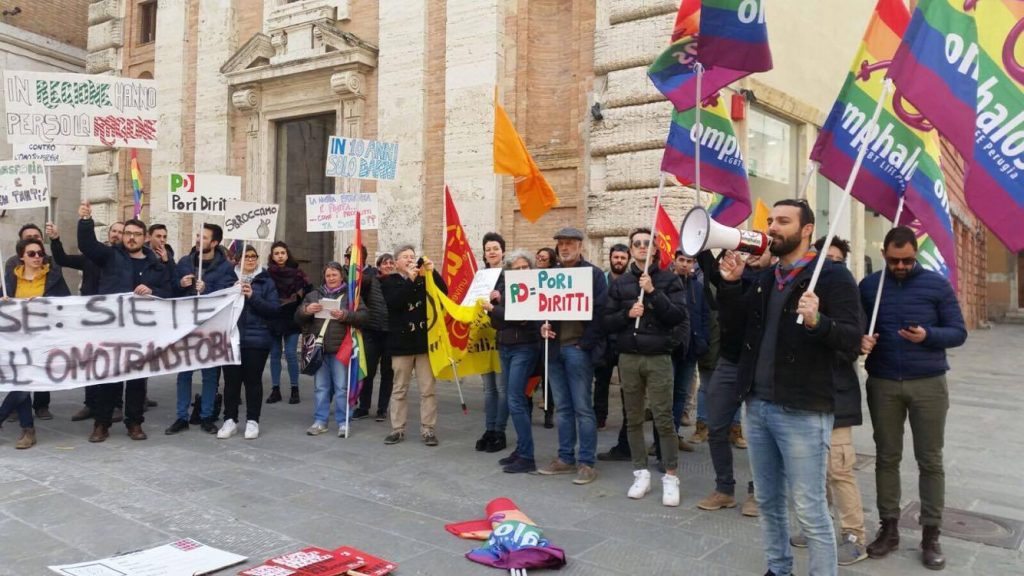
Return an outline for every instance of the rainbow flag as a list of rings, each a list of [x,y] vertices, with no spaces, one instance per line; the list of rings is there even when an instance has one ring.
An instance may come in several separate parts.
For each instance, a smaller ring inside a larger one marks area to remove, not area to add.
[[[719,66],[732,69],[753,72],[764,72],[772,69],[772,59],[768,41],[767,27],[765,21],[765,0],[702,0],[700,13],[698,61],[709,69]]]
[[[866,157],[853,185],[852,195],[869,207],[894,220],[900,196],[905,197],[905,209],[900,223],[908,223],[916,217],[934,241],[950,266],[953,284],[956,284],[956,246],[943,174],[940,165],[940,151],[937,133],[908,125],[895,110],[892,93],[886,98],[875,130],[869,135],[867,126],[882,93],[884,73],[896,52],[910,19],[909,12],[901,0],[879,0],[844,85],[812,150],[811,159],[820,162],[820,173],[839,186],[845,186],[862,143],[869,142]]]
[[[131,155],[131,161],[130,166],[133,190],[134,192],[134,211],[133,209],[134,218],[139,218],[142,211],[143,199],[144,192],[142,187],[141,174],[137,157],[137,151],[132,148]]]
[[[701,155],[701,188],[718,193],[731,200],[717,214],[711,213],[716,220],[727,226],[735,226],[750,216],[751,204],[747,174],[734,129],[723,99],[715,96],[712,102],[702,105],[701,124],[698,137],[698,128],[696,124],[696,108],[685,111],[673,110],[673,119],[666,144],[661,170],[674,175],[678,178],[691,181],[695,178],[697,144],[699,140]]]
[[[951,270],[935,243],[928,234],[924,231],[919,222],[915,220],[909,226],[915,233],[918,245],[917,261],[926,269],[941,273],[952,282],[951,274]]]
[[[349,371],[348,401],[350,406],[355,406],[358,400],[364,378],[367,372],[367,368],[362,336],[360,330],[349,325],[346,335],[335,356]],[[361,235],[361,215],[357,210],[355,219],[356,223],[351,253],[347,289],[348,310],[355,312],[359,308],[361,287],[363,276],[363,269]]]
[[[970,208],[1013,253],[1024,250],[1024,134],[1024,42],[1020,41],[1024,28],[1024,2],[1005,0],[985,0],[976,2],[975,15],[978,40],[978,60],[977,113],[973,160],[966,177],[965,194]]]

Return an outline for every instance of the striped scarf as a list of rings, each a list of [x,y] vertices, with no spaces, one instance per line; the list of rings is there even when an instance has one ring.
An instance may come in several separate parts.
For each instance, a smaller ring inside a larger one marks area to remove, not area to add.
[[[813,245],[788,271],[783,277],[783,268],[780,262],[775,268],[775,274],[776,286],[779,291],[783,291],[790,282],[812,261],[813,261],[818,254],[818,251]]]

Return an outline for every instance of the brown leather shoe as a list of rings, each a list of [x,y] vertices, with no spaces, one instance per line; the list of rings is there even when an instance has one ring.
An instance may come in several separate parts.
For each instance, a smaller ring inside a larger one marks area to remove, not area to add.
[[[899,549],[899,541],[898,518],[888,519],[883,518],[881,521],[881,526],[874,541],[868,545],[867,550],[869,557],[874,558],[883,558],[891,552]]]
[[[922,551],[922,562],[925,567],[932,570],[940,570],[944,569],[946,562],[938,541],[940,530],[938,526],[923,526],[923,533],[921,545]]]
[[[688,442],[682,437],[678,437],[678,449],[683,452],[695,452],[696,449],[694,445]]]
[[[90,419],[92,416],[92,411],[88,406],[84,406],[71,417],[71,421],[75,422]]]
[[[698,508],[708,511],[712,511],[719,510],[723,508],[735,508],[737,504],[734,496],[722,493],[715,490],[697,504]]]
[[[729,440],[735,448],[742,449],[747,449],[748,445],[743,435],[741,424],[733,424],[730,429],[729,436]]]
[[[35,429],[33,428],[23,428],[21,437],[18,440],[15,446],[16,449],[29,449],[37,443]]]
[[[133,440],[137,441],[146,440],[148,437],[142,429],[141,424],[135,424],[127,427],[127,435]]]
[[[98,423],[94,424],[94,429],[88,440],[93,443],[97,443],[104,442],[109,436],[109,425]]]

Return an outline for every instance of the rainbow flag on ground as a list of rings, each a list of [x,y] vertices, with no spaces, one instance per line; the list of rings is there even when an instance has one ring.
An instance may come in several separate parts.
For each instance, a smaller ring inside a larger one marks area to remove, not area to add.
[[[852,190],[853,197],[893,221],[901,195],[905,197],[905,209],[900,224],[908,223],[917,218],[936,244],[951,268],[953,285],[956,284],[956,247],[944,178],[941,168],[938,136],[933,130],[919,130],[907,124],[895,109],[891,92],[886,98],[877,125],[872,133],[868,134],[868,124],[881,95],[885,70],[895,54],[901,37],[909,22],[909,12],[901,0],[879,0],[845,83],[812,150],[811,159],[820,162],[820,173],[839,186],[845,186],[862,143],[868,142],[868,150]]]
[[[144,192],[142,186],[141,175],[136,150],[132,148],[131,155],[131,161],[130,166],[132,183],[134,195],[134,211],[133,209],[134,218],[139,218],[142,211],[143,199]]]
[[[363,380],[367,373],[367,368],[362,336],[360,330],[349,325],[348,330],[337,352],[336,357],[349,371],[348,401],[350,406],[355,406],[358,400]],[[355,232],[351,251],[347,290],[347,298],[348,310],[354,312],[359,308],[363,275],[363,269],[361,235],[361,214],[356,211],[356,220]]]
[[[698,61],[708,69],[719,66],[732,69],[753,72],[764,72],[772,69],[772,59],[768,41],[767,27],[765,23],[765,0],[702,0],[700,15],[700,28]]]

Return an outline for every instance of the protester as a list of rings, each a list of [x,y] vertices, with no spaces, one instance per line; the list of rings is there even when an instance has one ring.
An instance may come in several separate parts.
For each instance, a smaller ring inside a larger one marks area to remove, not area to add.
[[[662,479],[662,503],[666,506],[679,506],[678,445],[673,418],[673,380],[671,371],[673,350],[681,346],[686,347],[689,337],[687,295],[678,277],[671,272],[660,269],[657,246],[651,247],[651,233],[649,228],[638,228],[629,235],[631,262],[627,272],[612,282],[608,289],[607,304],[602,320],[606,332],[617,334],[620,380],[624,396],[630,446],[640,448],[645,445],[643,429],[645,404],[651,408],[655,428],[660,434],[661,461],[666,471]],[[632,449],[634,480],[627,493],[630,498],[640,499],[651,490],[648,456],[642,449]]]
[[[279,298],[280,307],[270,320],[271,338],[270,355],[270,370],[272,389],[265,403],[271,404],[282,401],[280,389],[282,372],[281,356],[283,350],[291,386],[289,404],[296,404],[300,402],[299,381],[298,344],[300,329],[295,320],[295,314],[306,295],[312,291],[313,287],[293,256],[287,244],[281,240],[272,244],[267,266],[267,272],[273,281]]]
[[[505,307],[503,302],[505,290],[504,272],[500,277],[489,299],[484,306],[497,333],[496,340],[503,375],[507,385],[508,409],[517,436],[515,449],[510,455],[499,460],[505,473],[535,473],[536,468],[527,391],[530,378],[534,371],[540,351],[539,342],[538,323],[533,321],[510,321],[505,319]],[[505,255],[505,268],[509,270],[530,270],[533,266],[533,258],[527,251],[517,250]]]
[[[747,401],[747,436],[751,446],[750,459],[761,514],[764,548],[769,571],[774,574],[791,574],[794,565],[789,539],[787,488],[795,504],[796,516],[809,542],[810,574],[837,574],[837,560],[835,538],[825,493],[828,450],[833,422],[835,382],[833,368],[836,353],[852,353],[858,349],[861,329],[856,285],[847,268],[826,261],[814,291],[807,290],[819,255],[810,243],[814,228],[814,214],[805,201],[787,199],[776,202],[768,219],[772,253],[780,257],[779,264],[758,274],[751,289],[744,292],[740,283],[744,262],[734,253],[721,262],[722,286],[719,291],[720,309],[731,308],[729,321],[744,329],[738,381]]]
[[[545,247],[538,250],[535,257],[535,264],[537,269],[545,269],[558,266],[558,258],[557,253],[553,248]],[[554,414],[555,410],[553,402],[548,402],[547,407],[544,411],[544,420],[543,424],[544,428],[549,429],[554,428]],[[542,382],[542,386],[546,390],[548,386],[546,382]],[[533,403],[531,397],[531,415],[532,413]]]
[[[149,226],[147,237],[147,242],[150,248],[154,250],[163,249],[167,254],[169,262],[176,262],[175,253],[172,246],[168,244],[168,231],[166,225],[161,223],[154,223]]]
[[[379,369],[380,381],[378,388],[378,397],[375,422],[383,422],[387,420],[394,379],[394,373],[391,357],[387,347],[387,339],[388,323],[385,316],[384,328],[368,329],[363,332],[371,332],[371,337],[376,339],[375,358],[371,365],[368,349],[367,356],[367,376],[363,383],[363,387],[360,393],[360,407],[365,407],[368,415],[372,403],[373,381]],[[376,263],[377,272],[375,282],[380,287],[383,278],[395,272],[395,259],[390,253],[384,253],[377,258]],[[387,314],[386,301],[383,314]],[[383,299],[383,290],[381,294]]]
[[[618,354],[615,345],[616,334],[607,334],[606,339],[606,349],[604,361],[600,366],[595,367],[594,394],[594,409],[597,422],[597,429],[602,431],[606,426],[609,408],[609,392],[611,379],[618,362]],[[609,251],[609,268],[605,273],[605,279],[609,286],[617,278],[625,273],[629,264],[629,249],[625,244],[617,243],[612,246]],[[623,430],[626,425],[623,421]]]
[[[439,442],[436,435],[437,403],[435,392],[436,383],[427,352],[427,312],[426,275],[431,274],[439,290],[447,294],[447,288],[442,278],[434,269],[433,263],[425,259],[417,260],[414,246],[404,244],[395,250],[396,273],[384,277],[381,285],[388,308],[389,328],[387,341],[395,376],[394,387],[390,404],[391,433],[383,440],[387,445],[396,444],[404,440],[407,415],[407,396],[414,369],[421,396],[420,405],[421,439],[426,446],[437,446]]]
[[[369,417],[372,402],[373,382],[377,372],[377,368],[386,352],[388,323],[388,310],[381,286],[379,269],[370,264],[367,258],[367,250],[365,245],[360,245],[361,260],[364,264],[362,271],[362,280],[360,290],[361,298],[366,304],[370,315],[367,323],[362,331],[363,343],[367,370],[359,390],[358,405],[353,414],[353,419],[360,419]],[[378,408],[376,414],[376,421],[380,422],[385,420],[393,377],[390,367],[387,377],[382,371],[382,387],[384,379],[388,379],[386,396],[383,389],[378,396]],[[345,262],[347,268],[350,264],[351,245],[345,251]]]
[[[77,232],[78,245],[83,254],[95,263],[101,270],[99,289],[100,294],[118,294],[132,292],[138,296],[172,297],[171,283],[173,263],[164,251],[156,252],[144,246],[146,227],[142,221],[134,219],[125,222],[120,243],[107,246],[96,239],[90,203],[84,201],[79,208],[79,220]],[[143,413],[145,409],[145,379],[133,379],[124,383],[118,382],[102,384],[97,392],[94,429],[89,442],[103,442],[108,438],[115,402],[124,394],[124,423],[131,440],[145,440],[147,436],[141,426],[144,421]]]
[[[237,323],[240,340],[240,364],[227,364],[223,366],[224,380],[224,421],[216,436],[221,439],[229,438],[238,432],[238,410],[243,383],[245,390],[246,422],[244,439],[256,439],[259,435],[259,421],[261,413],[263,388],[263,374],[272,342],[270,323],[279,310],[279,300],[273,280],[264,268],[259,265],[259,254],[253,245],[246,245],[242,262],[235,270],[245,302]]]
[[[203,222],[203,231],[198,239],[199,249],[194,246],[188,255],[182,257],[177,264],[176,272],[177,284],[175,288],[178,296],[190,296],[213,293],[233,286],[238,280],[233,266],[221,248],[223,230],[219,225]],[[197,400],[200,407],[200,428],[211,435],[218,432],[214,407],[221,367],[201,368],[202,391]],[[177,385],[176,420],[164,432],[169,436],[189,429],[189,405],[192,400],[192,377],[194,369],[177,373]],[[202,261],[200,274],[200,256]]]
[[[876,538],[866,549],[871,558],[881,558],[898,549],[901,494],[900,466],[903,452],[904,422],[909,418],[919,475],[920,523],[923,529],[921,546],[924,567],[942,570],[946,562],[939,543],[945,492],[943,449],[946,416],[949,408],[949,396],[945,373],[949,370],[946,349],[963,345],[967,333],[955,292],[946,278],[937,272],[924,269],[917,261],[918,246],[914,230],[900,225],[886,234],[883,244],[885,269],[866,278],[860,283],[860,298],[865,310],[872,310],[883,273],[884,283],[877,319],[876,332],[862,337],[861,353],[868,354],[865,365],[868,376],[866,386],[868,405],[872,421],[877,458],[875,468],[877,503],[881,526]]]
[[[475,450],[491,453],[502,451],[507,447],[506,431],[509,414],[509,405],[504,374],[489,372],[481,375],[484,391],[485,423],[485,433],[476,441]],[[505,247],[505,240],[501,235],[494,232],[488,232],[483,236],[482,243],[485,268],[500,268],[504,259]]]
[[[593,365],[603,359],[605,344],[601,329],[601,319],[604,314],[607,285],[602,271],[582,257],[583,232],[574,228],[563,228],[554,237],[557,243],[560,268],[589,268],[592,276],[592,288],[593,316],[591,321],[569,321],[546,323],[540,328],[542,337],[549,340],[548,377],[558,417],[558,456],[546,467],[539,469],[538,473],[546,475],[577,473],[573,483],[579,485],[588,484],[597,478],[595,468],[597,436],[592,397]],[[580,442],[577,458],[577,437]]]

